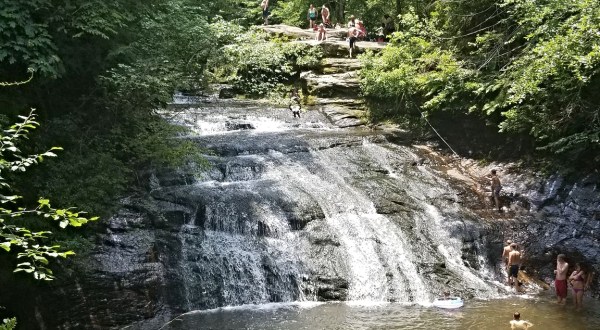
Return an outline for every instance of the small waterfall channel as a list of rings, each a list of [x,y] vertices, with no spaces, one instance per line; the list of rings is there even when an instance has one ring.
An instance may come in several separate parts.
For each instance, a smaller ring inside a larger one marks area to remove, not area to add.
[[[150,196],[161,203],[164,214],[180,214],[183,221],[177,236],[180,242],[176,265],[181,284],[182,308],[188,311],[226,306],[275,302],[345,300],[367,302],[395,302],[427,304],[444,289],[468,297],[492,298],[504,291],[486,251],[488,237],[477,217],[461,204],[459,191],[441,173],[426,165],[413,165],[419,158],[414,148],[392,143],[398,133],[354,128],[337,129],[318,111],[306,111],[301,119],[295,119],[284,109],[239,102],[214,102],[181,110],[173,116],[175,121],[192,129],[188,137],[207,150],[210,168],[193,172],[194,180],[185,184],[168,184],[158,177]]]

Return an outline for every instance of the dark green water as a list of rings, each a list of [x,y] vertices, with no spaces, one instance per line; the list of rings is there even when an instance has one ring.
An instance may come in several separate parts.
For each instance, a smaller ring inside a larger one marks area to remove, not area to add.
[[[583,301],[586,305],[582,311],[576,311],[572,305],[560,306],[554,303],[551,296],[546,295],[538,297],[511,297],[504,299],[485,301],[468,301],[463,308],[456,310],[442,310],[430,307],[389,304],[332,303],[322,304],[310,303],[288,304],[273,304],[235,307],[189,313],[181,316],[171,322],[164,329],[286,329],[294,330],[309,329],[481,329],[487,330],[502,329],[510,329],[509,321],[515,311],[519,311],[523,319],[534,323],[533,329],[548,330],[584,330],[600,329],[600,304],[588,297]]]

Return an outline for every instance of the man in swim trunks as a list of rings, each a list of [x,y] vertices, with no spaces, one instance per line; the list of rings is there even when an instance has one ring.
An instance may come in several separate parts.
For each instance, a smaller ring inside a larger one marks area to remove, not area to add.
[[[521,260],[521,253],[517,249],[517,244],[513,242],[510,246],[512,251],[509,254],[508,262],[509,270],[509,276],[511,279],[516,291],[519,291],[518,282],[518,273],[520,268]]]
[[[509,271],[508,262],[509,252],[510,254],[511,248],[510,246],[512,243],[511,239],[506,241],[506,246],[503,248],[502,257],[501,257],[507,272],[508,281],[508,285],[510,286],[513,284],[512,283]]]
[[[491,183],[492,197],[493,197],[495,204],[495,205],[499,212],[501,212],[501,208],[499,198],[500,191],[502,188],[501,183],[497,175],[496,169],[492,169],[491,172],[491,179],[490,177]]]
[[[510,321],[511,329],[514,330],[522,330],[522,329],[526,330],[531,327],[533,326],[533,324],[529,322],[524,320],[520,320],[520,313],[516,311],[513,315],[513,320]]]
[[[567,274],[569,265],[566,261],[566,258],[564,254],[559,254],[557,257],[557,261],[556,270],[554,271],[555,275],[555,287],[557,299],[557,303],[562,304],[566,304],[567,290]]]

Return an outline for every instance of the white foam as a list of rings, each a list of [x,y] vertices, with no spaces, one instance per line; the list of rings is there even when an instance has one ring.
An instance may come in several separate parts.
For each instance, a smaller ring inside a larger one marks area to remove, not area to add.
[[[325,304],[327,303],[321,302],[308,302],[310,301],[303,302],[295,301],[297,302],[276,303],[254,304],[248,304],[233,306],[227,306],[211,309],[191,311],[181,315],[205,314],[208,313],[216,313],[226,311],[226,312],[237,311],[253,311],[260,310],[264,311],[294,308],[299,309],[311,309]]]

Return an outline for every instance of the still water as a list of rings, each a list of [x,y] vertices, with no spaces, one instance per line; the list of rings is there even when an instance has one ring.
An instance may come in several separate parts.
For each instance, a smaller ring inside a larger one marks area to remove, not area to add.
[[[308,303],[272,304],[222,308],[208,311],[199,311],[182,315],[163,327],[165,329],[258,329],[264,330],[277,329],[295,330],[308,329],[431,329],[481,329],[485,330],[510,329],[509,323],[515,311],[520,311],[522,319],[530,321],[534,324],[533,329],[548,330],[585,330],[600,329],[600,305],[587,296],[584,301],[586,305],[582,311],[576,311],[571,305],[561,306],[553,303],[552,297],[545,295],[536,297],[515,297],[486,301],[468,301],[463,308],[456,310],[442,310],[430,307],[395,304],[333,303]]]

